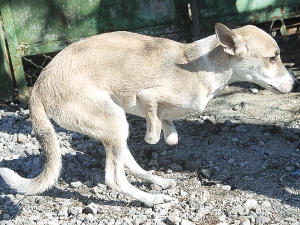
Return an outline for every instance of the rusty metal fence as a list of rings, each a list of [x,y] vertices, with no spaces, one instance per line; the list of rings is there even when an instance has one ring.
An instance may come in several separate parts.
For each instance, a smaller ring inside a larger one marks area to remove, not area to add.
[[[13,101],[17,95],[20,100],[26,100],[29,95],[29,90],[42,70],[58,52],[70,44],[82,39],[96,34],[118,30],[127,30],[154,36],[166,35],[177,33],[183,34],[188,42],[202,37],[211,32],[215,22],[231,23],[237,25],[258,23],[279,20],[284,24],[284,19],[300,16],[300,0],[230,0],[226,1],[218,0],[139,0],[135,1],[129,0],[91,0],[87,1],[75,0],[71,1],[55,0],[51,1],[45,0],[0,0],[0,20],[3,24],[0,28],[0,101]]]
[[[167,33],[173,33],[185,30],[187,19],[187,3],[183,0],[140,0],[136,1],[128,0],[93,0],[87,1],[75,0],[71,1],[57,0],[50,1],[46,0],[0,0],[0,8],[4,29],[0,29],[0,99],[6,101],[10,101],[15,98],[13,87],[17,87],[20,100],[26,100],[29,95],[28,87],[51,57],[48,53],[58,52],[70,44],[77,41],[96,34],[118,30],[127,30],[152,35],[159,35]],[[28,69],[24,71],[24,64]],[[40,55],[39,59],[34,55]]]
[[[36,80],[41,72],[53,58],[57,53],[50,53],[46,54],[45,52],[45,54],[41,54],[32,56],[22,57],[22,60],[23,70],[26,82],[27,87],[29,88],[33,86]]]

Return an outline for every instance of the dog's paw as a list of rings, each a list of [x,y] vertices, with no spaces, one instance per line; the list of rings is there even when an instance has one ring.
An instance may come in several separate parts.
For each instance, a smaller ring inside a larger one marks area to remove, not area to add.
[[[160,183],[159,184],[163,189],[172,188],[174,188],[176,185],[176,181],[173,179],[160,178],[162,179]]]
[[[178,143],[178,136],[177,132],[174,132],[169,135],[170,136],[165,137],[165,142],[169,145],[174,146],[172,145],[177,145]]]
[[[149,133],[148,135],[148,132],[145,136],[145,141],[149,144],[154,144],[158,143],[160,139],[160,135],[156,135]]]
[[[152,194],[151,199],[150,198],[147,202],[143,202],[148,206],[151,207],[158,204],[162,204],[168,202],[176,202],[174,203],[178,202],[177,199],[175,199],[170,196],[162,194],[155,194],[157,195],[153,195]]]

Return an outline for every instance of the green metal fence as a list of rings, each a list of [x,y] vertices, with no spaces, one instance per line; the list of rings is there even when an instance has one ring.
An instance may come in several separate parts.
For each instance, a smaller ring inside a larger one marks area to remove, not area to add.
[[[28,87],[32,84],[43,68],[55,54],[70,44],[84,38],[100,33],[118,30],[127,30],[152,35],[157,35],[184,32],[190,42],[191,40],[190,17],[188,7],[189,2],[192,16],[194,40],[200,38],[202,34],[213,29],[215,22],[229,22],[238,25],[278,20],[300,16],[300,0],[294,0],[203,0],[88,0],[84,1],[78,0],[0,0],[0,8],[4,29],[0,29],[0,101],[14,101],[16,90],[21,100],[26,100],[29,95]]]
[[[9,101],[14,99],[12,86],[14,81],[18,89],[19,95],[22,100],[28,98],[28,89],[26,81],[26,75],[23,69],[24,58],[29,56],[60,51],[68,45],[81,39],[100,33],[118,30],[126,30],[133,31],[150,35],[155,35],[178,32],[184,30],[185,23],[187,16],[187,2],[180,0],[91,0],[86,1],[76,0],[0,0],[0,7],[4,28],[7,38],[7,49],[2,29],[0,35],[0,69],[0,98],[5,101]],[[33,62],[31,58],[26,62]]]
[[[190,0],[193,14],[193,18],[194,26],[200,29],[194,29],[194,37],[197,39],[203,37],[207,31],[212,31],[216,22],[228,23],[237,25],[262,23],[265,22],[279,20],[283,21],[284,19],[296,17],[300,16],[300,0],[225,0]]]

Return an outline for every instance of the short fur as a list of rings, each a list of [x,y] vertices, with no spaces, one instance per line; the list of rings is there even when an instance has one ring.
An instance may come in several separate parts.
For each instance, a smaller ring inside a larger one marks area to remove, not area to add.
[[[49,119],[52,119],[62,127],[88,135],[102,142],[106,150],[106,159],[105,180],[107,185],[119,192],[124,193],[137,199],[149,206],[171,200],[171,197],[161,194],[154,195],[142,191],[132,186],[126,178],[124,168],[137,177],[167,188],[176,184],[174,180],[162,178],[144,170],[136,163],[127,146],[127,140],[129,131],[125,113],[135,114],[146,118],[147,128],[145,139],[148,143],[153,144],[158,143],[162,129],[165,141],[170,145],[176,145],[178,141],[177,133],[172,121],[194,112],[202,112],[209,100],[231,83],[237,81],[247,81],[256,83],[276,93],[289,93],[298,83],[283,65],[280,59],[278,45],[268,34],[254,26],[245,26],[232,31],[222,24],[215,24],[216,35],[188,44],[177,43],[171,40],[146,36],[128,32],[116,32],[97,35],[70,45],[59,53],[42,72],[35,84],[30,97],[30,114],[35,134],[46,156],[45,166],[40,175],[33,179],[24,179],[8,168],[0,168],[0,173],[7,183],[18,192],[31,195],[39,193],[51,187],[58,179],[61,166],[61,158],[58,140]]]

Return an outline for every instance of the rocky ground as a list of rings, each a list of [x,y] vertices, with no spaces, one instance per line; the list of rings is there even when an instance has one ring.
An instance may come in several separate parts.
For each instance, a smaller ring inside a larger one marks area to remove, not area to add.
[[[300,224],[300,152],[299,93],[279,96],[251,85],[247,87],[243,84],[229,87],[219,96],[210,102],[204,114],[192,116],[183,120],[176,121],[180,139],[179,145],[172,147],[168,146],[162,141],[155,145],[149,145],[144,142],[145,122],[142,118],[129,116],[130,130],[129,146],[138,163],[148,170],[156,170],[159,175],[176,179],[178,184],[175,188],[163,190],[158,186],[145,183],[128,176],[129,180],[139,188],[152,193],[164,193],[178,199],[178,203],[168,203],[148,208],[139,202],[112,190],[104,184],[105,151],[101,143],[86,136],[56,127],[63,157],[63,169],[60,180],[51,190],[37,196],[27,196],[19,194],[8,188],[1,178],[0,183],[0,224],[149,224],[257,224]],[[32,131],[30,119],[26,107],[14,104],[0,106],[0,166],[10,167],[25,177],[35,177],[42,168],[44,159]]]
[[[86,136],[65,130],[55,126],[60,143],[63,160],[63,168],[60,179],[54,187],[45,193],[34,196],[21,195],[11,190],[0,177],[0,225],[17,224],[121,224],[156,224],[160,225],[167,224],[188,225],[192,224],[215,225],[287,224],[300,225],[300,132],[299,111],[300,97],[299,92],[283,95],[276,95],[251,84],[236,84],[229,87],[210,102],[202,115],[194,115],[175,122],[180,137],[179,144],[173,147],[168,146],[162,141],[155,145],[149,145],[144,141],[145,127],[145,119],[128,115],[130,127],[129,147],[138,163],[147,170],[156,170],[159,175],[178,180],[175,188],[163,190],[158,186],[146,183],[129,176],[129,181],[139,188],[151,193],[166,193],[179,201],[167,203],[150,208],[131,198],[118,193],[107,187],[104,182],[105,152],[101,143]],[[0,166],[12,168],[24,177],[35,177],[43,167],[44,157],[33,134],[27,106],[12,103],[8,105],[0,103]],[[296,58],[283,56],[287,65],[298,77],[300,70]]]

